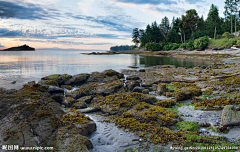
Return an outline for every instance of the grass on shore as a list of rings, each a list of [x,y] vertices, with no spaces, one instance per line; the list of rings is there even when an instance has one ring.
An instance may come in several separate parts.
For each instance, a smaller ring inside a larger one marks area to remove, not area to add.
[[[235,43],[239,40],[240,40],[240,37],[233,37],[235,38],[226,39],[228,38],[216,39],[217,40],[211,39],[209,45],[209,46],[213,46],[222,47],[230,46],[231,47],[233,45],[235,45],[234,42],[235,40]]]

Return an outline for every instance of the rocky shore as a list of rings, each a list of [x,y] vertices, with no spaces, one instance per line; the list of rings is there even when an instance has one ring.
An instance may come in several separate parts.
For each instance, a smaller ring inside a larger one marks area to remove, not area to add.
[[[90,74],[81,74],[75,75],[61,74],[57,74],[44,77],[38,82],[30,82],[24,86],[19,90],[8,90],[0,88],[0,145],[16,145],[28,147],[40,146],[45,147],[53,147],[55,151],[125,151],[170,151],[170,147],[211,146],[231,146],[240,147],[240,96],[239,92],[240,86],[240,62],[228,63],[219,62],[220,59],[226,58],[225,54],[213,54],[203,58],[216,59],[216,63],[192,68],[176,67],[173,65],[161,65],[146,69],[132,70],[124,70],[120,73],[110,69],[102,72],[94,72]],[[164,55],[166,52],[152,52],[156,55]],[[227,57],[232,58],[236,56],[228,53]],[[169,52],[172,56],[177,54]],[[0,152],[5,150],[0,148]]]

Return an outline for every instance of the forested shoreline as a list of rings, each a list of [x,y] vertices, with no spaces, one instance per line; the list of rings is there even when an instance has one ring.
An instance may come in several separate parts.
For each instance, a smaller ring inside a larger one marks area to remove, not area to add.
[[[173,17],[171,24],[169,18],[165,16],[158,25],[157,21],[147,25],[145,29],[134,28],[132,35],[132,42],[134,42],[136,46],[132,46],[131,49],[138,47],[144,47],[148,50],[167,50],[180,48],[187,48],[191,49],[198,48],[202,48],[206,47],[206,43],[209,44],[209,38],[213,39],[230,38],[234,37],[231,33],[239,31],[240,27],[239,13],[238,8],[240,6],[240,2],[237,0],[226,0],[225,5],[224,18],[219,17],[219,11],[218,7],[213,4],[210,7],[208,15],[206,19],[203,18],[203,16],[200,17],[195,9],[191,9],[186,11],[186,15],[182,15],[181,17]]]

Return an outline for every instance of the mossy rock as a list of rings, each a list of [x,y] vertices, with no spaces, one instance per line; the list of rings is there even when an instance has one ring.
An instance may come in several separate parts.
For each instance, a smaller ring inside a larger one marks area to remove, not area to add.
[[[166,107],[164,108],[169,108],[176,105],[176,101],[175,101],[172,99],[160,99],[162,100],[158,100],[156,104],[157,106]]]
[[[74,75],[69,79],[64,80],[64,84],[67,85],[78,85],[82,84],[88,79],[90,75],[88,74],[76,74],[78,75]]]
[[[178,89],[174,91],[175,96],[175,100],[178,101],[180,101],[190,99],[194,96],[198,96],[202,95],[202,92],[200,88],[187,87],[189,88],[184,88]]]
[[[103,74],[109,76],[109,77],[116,76],[118,77],[118,79],[124,78],[124,75],[123,74],[111,69],[107,70],[106,70],[102,72]]]
[[[178,130],[189,131],[196,131],[200,129],[201,127],[201,125],[195,122],[191,121],[182,121],[175,124],[175,125]]]
[[[71,105],[73,106],[70,106],[76,109],[82,109],[87,108],[87,106],[85,102],[77,102]]]
[[[224,126],[239,126],[240,124],[240,114],[236,111],[234,106],[232,105],[226,105],[223,110],[221,120],[221,125]]]
[[[44,86],[55,86],[59,87],[58,82],[54,80],[41,80],[37,83]]]
[[[63,75],[57,74],[53,74],[55,75],[51,75],[41,78],[41,80],[53,80],[57,82],[58,84],[59,85],[65,84],[63,83],[68,80],[73,76],[66,74],[61,74]]]
[[[83,97],[82,97],[78,99],[77,98],[77,102],[85,102],[87,104],[91,103],[91,102],[93,98],[92,96],[85,96]]]
[[[167,89],[166,84],[162,83],[161,83],[159,84],[158,84],[156,92],[159,96],[160,95],[167,91]]]

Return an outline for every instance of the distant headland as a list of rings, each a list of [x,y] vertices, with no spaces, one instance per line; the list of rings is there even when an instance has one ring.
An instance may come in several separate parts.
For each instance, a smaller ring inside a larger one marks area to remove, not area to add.
[[[24,45],[16,47],[12,47],[7,49],[1,50],[0,51],[35,51],[35,48],[29,47],[28,45],[24,44]]]

